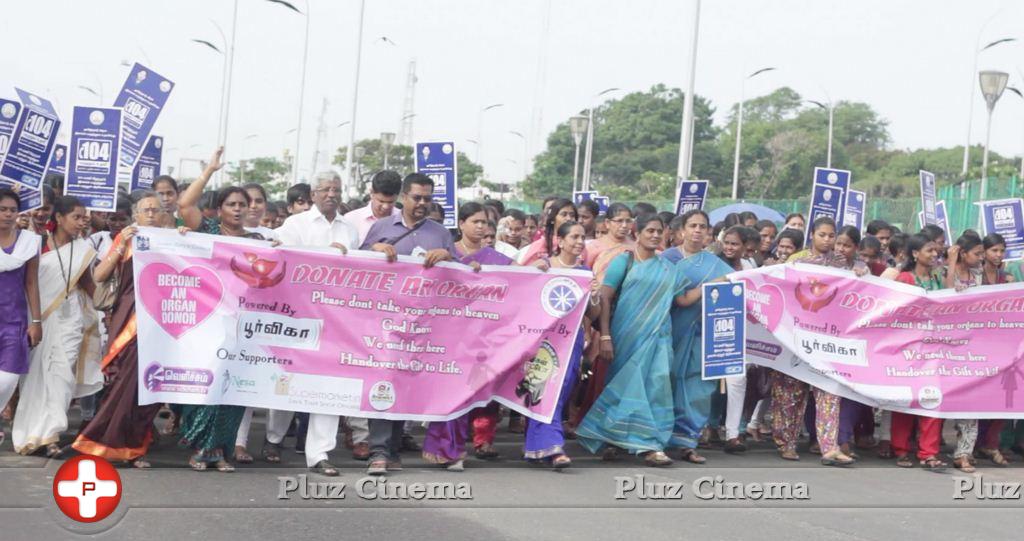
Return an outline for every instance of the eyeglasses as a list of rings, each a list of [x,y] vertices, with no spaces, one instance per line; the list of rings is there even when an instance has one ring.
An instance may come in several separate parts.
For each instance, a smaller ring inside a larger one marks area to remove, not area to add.
[[[430,195],[407,195],[412,201],[419,203],[424,203],[431,202],[434,198]]]

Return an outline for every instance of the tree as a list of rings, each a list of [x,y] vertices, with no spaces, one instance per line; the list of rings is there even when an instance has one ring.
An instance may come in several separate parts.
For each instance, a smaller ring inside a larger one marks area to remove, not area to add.
[[[242,160],[239,166],[227,172],[232,184],[255,183],[262,185],[271,199],[283,199],[288,186],[288,180],[290,172],[290,167],[287,163],[272,157],[262,157],[249,160]]]
[[[358,160],[359,168],[359,175],[364,186],[360,188],[360,193],[365,193],[365,187],[374,173],[383,170],[384,166],[383,148],[379,139],[366,139],[357,141],[356,148],[364,148],[364,156]],[[413,147],[405,145],[392,145],[388,152],[388,168],[404,176],[415,171],[414,151]],[[457,150],[457,161],[458,185],[464,187],[474,185],[478,179],[483,177],[483,167],[469,159],[463,152]],[[347,146],[339,147],[331,163],[343,167],[346,158]]]

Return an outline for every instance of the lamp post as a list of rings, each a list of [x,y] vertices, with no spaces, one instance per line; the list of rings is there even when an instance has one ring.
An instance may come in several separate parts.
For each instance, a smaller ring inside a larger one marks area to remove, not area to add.
[[[383,164],[383,169],[387,171],[388,167],[389,149],[396,137],[395,132],[384,132],[380,134],[380,139],[384,157]]]
[[[528,160],[527,153],[527,146],[528,144],[525,135],[518,131],[510,130],[508,134],[514,135],[522,140],[523,145],[522,164],[522,180],[525,180],[527,175],[526,170],[526,165]]]
[[[194,38],[190,41],[204,46],[214,51],[222,56],[222,76],[220,92],[220,102],[217,133],[217,146],[223,146],[225,135],[225,108],[229,98],[225,92],[227,86],[229,65],[228,44],[226,36],[221,28],[215,21],[211,21],[221,38],[222,48],[218,47],[209,41]],[[219,181],[222,173],[218,172],[217,175]],[[219,187],[219,182],[215,182],[215,187]]]
[[[1020,98],[1024,99],[1024,92],[1017,88],[1012,86],[1007,86],[1006,90],[1008,90],[1014,93]],[[1024,155],[1022,155],[1021,161],[1019,178],[1024,179]],[[1022,74],[1021,70],[1018,67],[1018,74]]]
[[[304,13],[290,3],[282,0],[267,0],[267,1],[284,6],[305,17],[304,45],[303,50],[302,73],[300,81],[300,86],[295,149],[293,164],[293,176],[298,182],[298,172],[299,156],[302,132],[302,123],[308,54],[309,38],[310,12],[310,4],[309,0],[305,2],[306,12]]]
[[[573,193],[577,192],[577,186],[579,163],[580,146],[584,133],[587,132],[589,124],[589,117],[581,115],[577,115],[570,118],[569,126],[575,145],[575,151],[573,177]]]
[[[828,131],[827,154],[826,167],[831,169],[831,164],[833,140],[833,120],[834,106],[830,98],[827,104],[813,100],[807,100],[808,102],[813,104],[822,109],[827,111],[828,117]]]
[[[681,185],[682,181],[689,178],[692,167],[692,154],[694,130],[693,107],[695,98],[694,94],[700,12],[700,0],[694,0],[693,33],[692,44],[689,54],[689,69],[688,87],[684,99],[684,105],[683,109],[677,171],[677,184]]]
[[[482,108],[478,115],[478,127],[477,134],[476,161],[482,168],[482,146],[483,136],[482,132],[483,128],[483,117],[485,112],[501,107],[505,104],[502,103],[495,103]]]
[[[975,75],[978,71],[977,67],[979,54],[991,48],[1001,44],[1016,41],[1016,38],[1004,38],[998,39],[987,44],[983,48],[981,45],[981,38],[985,28],[996,16],[992,16],[982,27],[978,35],[974,57],[974,63],[971,73],[969,110],[967,132],[964,148],[962,167],[962,176],[966,178],[969,166],[969,154],[971,133],[973,114],[973,106],[976,86],[974,80]]]
[[[988,179],[987,175],[989,147],[992,116],[996,103],[1001,96],[1006,87],[1009,75],[1005,72],[989,70],[979,72],[979,79],[981,90],[986,102],[987,110],[986,136],[983,156],[982,173],[981,196],[982,201],[987,200],[987,189]]]
[[[590,191],[590,186],[593,142],[594,129],[593,104],[588,110],[587,138],[582,179],[582,191]],[[609,93],[619,90],[616,86],[604,90],[595,95],[593,99],[595,100]]]
[[[361,0],[359,11],[359,25],[357,34],[355,71],[353,85],[353,98],[349,134],[349,143],[347,147],[344,182],[348,183],[351,179],[352,166],[354,155],[356,121],[356,116],[358,101],[359,79],[361,63],[361,53],[363,38],[365,4],[365,0]]]
[[[745,89],[745,81],[760,74],[778,69],[774,67],[766,67],[758,70],[745,77],[741,82],[741,94],[738,106],[738,111],[734,160],[732,191],[732,200],[738,199],[738,192],[739,178],[738,180],[742,132],[743,112]]]

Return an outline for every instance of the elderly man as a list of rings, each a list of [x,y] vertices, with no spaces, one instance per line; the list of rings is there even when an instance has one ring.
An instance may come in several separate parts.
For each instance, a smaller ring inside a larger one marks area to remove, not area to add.
[[[402,186],[401,202],[403,206],[400,214],[387,218],[379,219],[369,230],[362,244],[363,249],[370,249],[386,254],[389,261],[395,261],[398,255],[422,256],[425,267],[429,268],[439,262],[453,260],[455,249],[450,233],[441,224],[428,219],[429,209],[433,200],[433,182],[430,177],[420,173],[414,173],[405,177]],[[367,473],[371,475],[383,475],[389,470],[401,470],[399,451],[403,434],[403,422],[383,419],[370,419],[369,424],[370,457]]]
[[[308,210],[289,217],[277,231],[281,244],[285,246],[331,246],[339,249],[344,253],[358,246],[356,228],[338,214],[342,193],[340,178],[334,174],[319,177],[311,194],[313,206]],[[309,417],[308,428],[305,444],[305,456],[310,470],[330,476],[338,476],[338,469],[328,462],[328,454],[336,445],[339,417],[335,415],[311,413]],[[280,446],[293,416],[293,412],[271,410],[268,416],[267,437],[262,454],[266,460],[277,463],[280,459]]]

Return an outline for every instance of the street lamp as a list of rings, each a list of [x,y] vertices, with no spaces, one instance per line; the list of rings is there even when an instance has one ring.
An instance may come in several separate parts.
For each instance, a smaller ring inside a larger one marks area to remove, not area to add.
[[[495,103],[482,108],[478,115],[478,131],[477,136],[476,163],[482,167],[482,146],[483,114],[488,111],[494,109],[504,106],[504,103]]]
[[[587,138],[587,142],[585,152],[582,180],[582,191],[590,191],[590,186],[592,154],[594,130],[593,103],[588,111]],[[593,101],[609,93],[620,90],[616,87],[612,87],[604,90],[595,95]]]
[[[981,42],[981,38],[985,28],[995,17],[995,15],[982,26],[978,35],[974,57],[974,64],[971,73],[969,111],[966,142],[965,140],[962,168],[962,175],[965,179],[968,173],[970,141],[973,115],[973,106],[976,87],[974,81],[975,74],[978,70],[978,58],[981,52],[1004,43],[1016,41],[1016,38],[1004,38],[998,39],[989,43],[983,47],[980,46]]]
[[[267,1],[284,6],[305,17],[305,31],[302,67],[302,73],[300,84],[298,115],[296,134],[295,152],[293,164],[293,176],[297,182],[298,176],[298,172],[299,156],[302,132],[302,122],[306,79],[309,39],[310,9],[310,4],[309,0],[305,2],[306,12],[302,13],[300,10],[290,3],[283,0],[267,0]]]
[[[982,173],[981,196],[982,201],[987,200],[987,186],[988,178],[987,173],[989,145],[991,130],[991,123],[993,111],[996,104],[1006,87],[1009,75],[1005,72],[989,70],[979,72],[979,79],[981,90],[985,99],[987,107],[987,114],[986,137],[983,156]]]
[[[526,170],[526,165],[528,160],[527,155],[527,141],[525,135],[518,131],[510,130],[509,133],[518,137],[522,140],[523,146],[522,167],[523,165],[522,174],[522,180],[525,180],[527,175]]]
[[[831,169],[831,164],[833,140],[833,120],[834,106],[830,98],[827,104],[813,100],[805,100],[808,102],[815,105],[820,108],[827,111],[828,115],[828,134],[826,167]]]
[[[766,67],[758,70],[745,77],[741,82],[741,94],[738,106],[738,112],[734,161],[734,165],[732,189],[732,200],[738,199],[738,188],[739,182],[738,178],[742,131],[743,111],[745,88],[745,81],[766,72],[778,69],[774,67]]]
[[[689,178],[692,167],[692,153],[694,134],[694,124],[693,111],[697,54],[699,31],[700,9],[700,0],[694,0],[693,31],[692,45],[689,54],[689,68],[688,88],[684,96],[684,104],[681,125],[680,145],[678,157],[677,174],[677,183],[680,187],[682,181]]]
[[[393,132],[382,132],[380,136],[381,144],[384,156],[383,167],[384,171],[388,169],[389,148],[393,143],[397,135]]]
[[[359,80],[361,64],[361,53],[363,38],[365,5],[367,1],[361,0],[359,11],[359,25],[357,34],[355,71],[353,81],[353,98],[349,134],[349,143],[347,147],[345,167],[345,173],[344,182],[348,183],[351,179],[354,154],[356,122],[356,115],[358,103]]]
[[[570,131],[574,140],[575,146],[574,168],[573,175],[573,193],[577,192],[577,185],[580,147],[583,135],[588,130],[589,120],[588,116],[577,115],[570,118]]]

